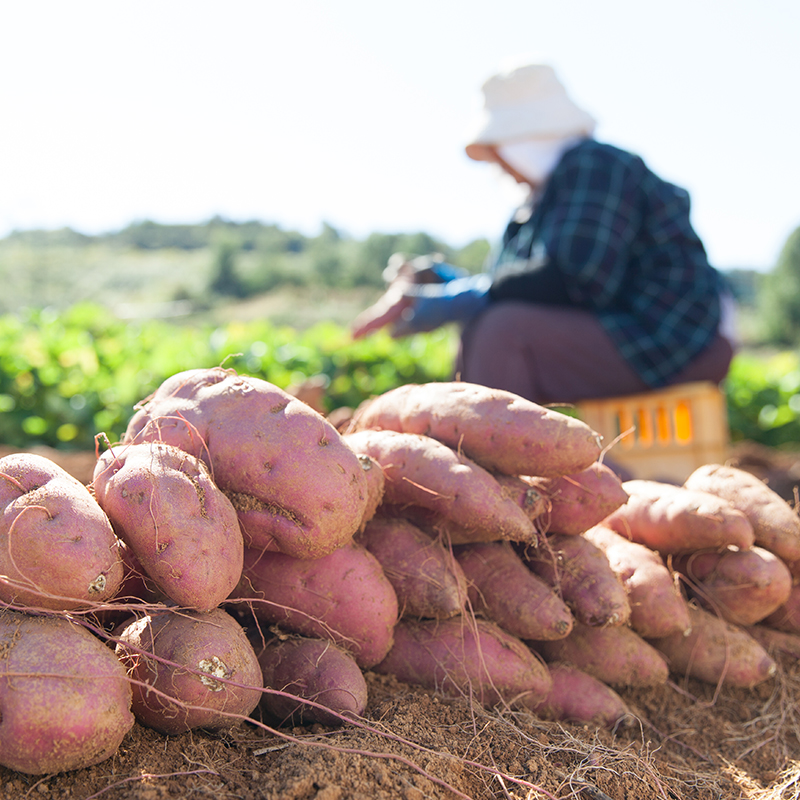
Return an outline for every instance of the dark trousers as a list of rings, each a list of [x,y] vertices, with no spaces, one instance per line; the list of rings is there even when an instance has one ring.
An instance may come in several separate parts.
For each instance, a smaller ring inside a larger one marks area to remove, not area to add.
[[[456,379],[509,391],[540,404],[572,403],[587,399],[645,392],[650,390],[623,358],[595,316],[583,310],[512,301],[494,303],[464,330],[455,370]],[[669,384],[706,380],[718,383],[726,376],[734,350],[726,337],[718,337]]]

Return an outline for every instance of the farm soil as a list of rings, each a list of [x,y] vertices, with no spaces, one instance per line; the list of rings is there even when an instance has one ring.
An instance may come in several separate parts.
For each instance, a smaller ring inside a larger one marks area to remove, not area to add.
[[[615,730],[548,721],[507,709],[484,710],[471,704],[467,698],[449,699],[368,671],[369,704],[363,720],[339,728],[282,726],[275,720],[253,718],[223,733],[196,731],[168,737],[136,724],[113,757],[93,767],[55,775],[29,776],[0,767],[0,798],[53,798],[121,800],[175,798],[238,798],[242,800],[416,800],[462,798],[491,799],[577,798],[585,800],[774,800],[800,797],[800,666],[795,658],[775,652],[779,673],[772,679],[750,690],[713,686],[675,676],[667,685],[656,688],[619,690],[632,714]],[[798,484],[795,459],[758,448],[743,448],[731,460],[776,484],[781,479],[790,498]],[[90,481],[95,454],[56,454],[41,450],[85,482]]]

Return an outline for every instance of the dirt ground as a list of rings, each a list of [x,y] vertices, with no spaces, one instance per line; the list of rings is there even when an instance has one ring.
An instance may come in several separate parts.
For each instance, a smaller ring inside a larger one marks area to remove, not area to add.
[[[779,668],[774,678],[750,690],[713,686],[676,676],[659,689],[619,690],[632,714],[615,730],[544,721],[526,713],[475,708],[466,699],[448,700],[368,671],[369,704],[364,719],[337,729],[320,726],[274,728],[276,721],[252,719],[222,734],[199,731],[168,737],[136,724],[113,757],[93,767],[55,775],[29,776],[0,767],[0,799],[34,797],[118,800],[213,797],[246,800],[406,800],[578,798],[582,800],[774,800],[800,797],[800,666],[794,656],[774,652]],[[733,462],[764,477],[789,500],[800,480],[794,458],[750,447],[735,452]],[[66,456],[44,452],[82,480],[90,480],[94,454]]]

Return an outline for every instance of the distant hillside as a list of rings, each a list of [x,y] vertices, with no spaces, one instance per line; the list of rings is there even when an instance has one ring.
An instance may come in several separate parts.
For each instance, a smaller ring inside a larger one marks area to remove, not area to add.
[[[0,313],[7,313],[26,306],[64,308],[84,299],[117,309],[188,309],[202,313],[230,302],[260,297],[277,290],[318,289],[322,291],[379,291],[383,284],[382,273],[391,254],[399,251],[415,255],[436,252],[473,272],[481,269],[490,245],[479,239],[463,248],[454,248],[424,233],[406,234],[373,233],[361,242],[347,237],[325,223],[319,236],[311,237],[273,225],[254,221],[239,223],[217,218],[195,225],[165,225],[148,221],[135,223],[121,230],[91,237],[69,229],[18,231],[0,240],[0,276],[4,289],[0,298]]]
[[[314,238],[261,221],[236,222],[216,217],[198,224],[169,225],[139,220],[119,231],[90,236],[69,229],[16,231],[0,241],[1,314],[27,307],[63,309],[85,299],[111,308],[122,317],[213,316],[229,317],[237,313],[268,314],[282,324],[326,317],[340,321],[374,297],[383,287],[382,273],[392,252],[404,252],[412,255],[436,252],[473,273],[482,269],[490,244],[482,238],[458,249],[425,233],[374,233],[362,240],[349,239],[327,223]],[[739,304],[754,307],[759,275],[755,270],[739,269],[726,272]]]

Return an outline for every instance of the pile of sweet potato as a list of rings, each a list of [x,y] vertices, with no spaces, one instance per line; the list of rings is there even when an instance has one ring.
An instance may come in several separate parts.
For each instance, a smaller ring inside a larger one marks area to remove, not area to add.
[[[770,678],[776,670],[767,647],[800,648],[800,519],[785,501],[748,473],[715,464],[701,468],[681,487],[648,481],[622,481],[602,461],[602,442],[583,422],[506,393],[460,382],[404,386],[366,402],[342,431],[294,396],[262,380],[219,368],[179,372],[139,405],[122,440],[99,453],[92,483],[86,488],[45,457],[19,454],[0,460],[0,764],[36,775],[88,766],[111,756],[135,721],[169,735],[196,728],[226,728],[257,713],[277,725],[289,720],[337,725],[364,712],[367,700],[366,669],[490,706],[520,708],[548,718],[616,725],[630,715],[618,688],[665,683],[670,673],[748,687]]]

